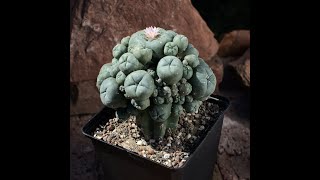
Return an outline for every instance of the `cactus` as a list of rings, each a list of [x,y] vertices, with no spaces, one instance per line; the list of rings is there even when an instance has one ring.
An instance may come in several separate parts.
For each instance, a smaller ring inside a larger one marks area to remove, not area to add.
[[[200,58],[198,50],[189,43],[187,37],[170,30],[166,30],[161,28],[150,27],[123,38],[113,49],[113,58],[111,63],[107,63],[102,66],[98,75],[96,85],[100,93],[101,100],[104,105],[116,110],[116,116],[122,121],[126,120],[130,115],[136,116],[138,125],[140,126],[146,139],[154,138],[159,139],[164,136],[168,128],[176,128],[181,113],[184,110],[189,113],[197,112],[201,104],[205,100],[214,92],[216,85],[216,77],[204,60]]]

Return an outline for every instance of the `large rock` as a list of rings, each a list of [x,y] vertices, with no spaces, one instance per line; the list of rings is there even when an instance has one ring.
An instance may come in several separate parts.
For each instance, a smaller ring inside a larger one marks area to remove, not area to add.
[[[247,124],[231,119],[227,116],[225,116],[222,129],[219,147],[218,148],[218,154],[217,163],[222,176],[224,180],[245,179],[250,179],[250,130]]]
[[[243,85],[250,87],[250,47],[241,57],[236,60],[229,63],[230,67],[232,67],[241,78]]]
[[[112,58],[112,48],[124,37],[149,26],[155,26],[173,30],[188,37],[189,41],[199,50],[201,57],[207,60],[214,56],[217,52],[218,48],[218,44],[212,33],[197,11],[192,5],[190,0],[174,0],[170,1],[156,0],[151,1],[145,0],[126,1],[108,0],[77,0],[74,15],[71,37],[70,48],[71,73],[70,82],[77,82],[91,80],[95,80],[102,65],[107,62],[110,62]]]
[[[215,55],[215,56],[210,59],[211,60],[206,61],[209,66],[213,71],[217,79],[217,85],[218,85],[222,82],[223,78],[224,66],[222,60],[219,56]]]
[[[235,30],[231,32],[224,35],[222,40],[220,43],[218,54],[220,57],[235,56],[241,56],[250,46],[250,31],[248,30]]]
[[[100,168],[100,164],[96,162],[95,155],[94,147],[89,138],[84,136],[81,131],[82,128],[88,121],[93,115],[83,115],[81,116],[70,116],[70,180],[96,180],[101,178],[103,174]]]
[[[101,102],[98,90],[95,85],[95,81],[93,80],[89,80],[91,81],[86,81],[74,83],[71,83],[71,88],[70,86],[71,92],[70,115],[83,114],[95,113],[99,111],[103,106]]]

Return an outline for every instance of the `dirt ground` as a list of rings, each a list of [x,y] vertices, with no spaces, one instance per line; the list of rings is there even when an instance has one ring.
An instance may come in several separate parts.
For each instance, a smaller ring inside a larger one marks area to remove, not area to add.
[[[229,98],[231,101],[231,105],[225,115],[219,148],[217,164],[215,165],[215,169],[213,173],[213,180],[241,180],[250,179],[250,117],[249,90],[228,88],[230,87],[221,88],[219,93],[224,96]],[[74,116],[70,116],[70,180],[103,180],[103,175],[97,162],[96,164],[94,150],[91,141],[82,134],[81,129],[93,114],[87,114],[89,115]]]

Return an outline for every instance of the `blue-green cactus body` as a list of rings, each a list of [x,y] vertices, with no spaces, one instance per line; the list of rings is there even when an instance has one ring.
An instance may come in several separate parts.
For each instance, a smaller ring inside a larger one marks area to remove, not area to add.
[[[203,59],[200,59],[200,63],[194,70],[193,76],[192,77],[189,82],[192,86],[194,90],[195,91],[192,91],[193,98],[197,100],[201,100],[201,101],[205,100],[214,92],[216,84],[216,78],[210,67],[205,63]]]
[[[123,38],[122,37],[121,44],[127,47],[130,39],[130,36],[128,36]]]
[[[168,56],[173,56],[177,55],[178,51],[178,46],[172,42],[167,42],[165,45],[164,50],[164,54]]]
[[[113,52],[113,57],[118,59],[123,54],[127,51],[127,47],[125,45],[121,44],[117,44],[113,49],[113,50],[112,54]]]
[[[126,77],[126,75],[121,71],[119,71],[116,76],[116,82],[120,85],[122,85],[123,84]]]
[[[142,111],[136,116],[137,122],[140,126],[146,140],[148,140],[148,139],[152,138],[153,134],[153,123],[154,123],[153,121],[150,117],[148,110],[144,110]]]
[[[183,65],[183,78],[187,79],[187,80],[191,78],[193,74],[193,70],[191,66],[185,65]]]
[[[150,106],[150,99],[146,98],[148,99],[140,100],[131,99],[131,104],[136,108],[139,110],[144,110],[148,107]]]
[[[104,64],[101,68],[97,78],[96,85],[97,88],[100,89],[100,87],[103,81],[108,78],[113,76],[110,75],[110,71],[112,64],[110,63],[106,63],[108,64]]]
[[[174,130],[177,126],[179,119],[181,112],[182,114],[183,109],[182,105],[178,104],[173,104],[171,111],[171,115],[169,117],[167,121],[167,127],[169,128],[173,128]]]
[[[189,83],[184,83],[180,85],[179,88],[179,92],[181,96],[185,96],[190,94],[192,90],[192,85]]]
[[[193,68],[194,68],[199,65],[200,62],[199,61],[198,57],[196,55],[192,54],[191,54],[189,55],[188,55],[184,57],[184,61],[186,61],[188,65],[192,67]]]
[[[185,102],[183,106],[187,113],[197,113],[201,104],[202,104],[202,101],[194,100],[191,102]]]
[[[141,45],[136,45],[138,46],[132,46],[127,49],[129,49],[128,51],[134,55],[139,61],[141,63],[144,65],[145,65],[151,62],[152,58],[152,50],[145,47]]]
[[[102,103],[107,106],[116,110],[116,115],[121,121],[126,119],[130,116],[136,116],[138,125],[139,125],[146,139],[152,138],[157,139],[162,138],[165,134],[168,128],[176,128],[181,114],[184,110],[189,113],[198,112],[200,105],[212,94],[215,89],[216,83],[216,78],[209,66],[199,56],[199,51],[190,44],[187,37],[170,30],[165,30],[161,28],[152,27],[139,31],[121,39],[121,43],[116,45],[112,51],[113,56],[112,63],[108,63],[103,65],[97,77],[96,85],[99,90]]]
[[[123,107],[123,108],[127,106],[127,102],[125,98],[120,92],[118,83],[117,83],[115,78],[111,77],[109,77],[102,82],[100,89],[100,97],[103,104],[109,107],[114,108],[118,108]]]
[[[179,52],[182,52],[186,50],[188,46],[188,41],[187,37],[186,37],[183,35],[176,35],[173,40],[173,43],[176,44],[179,49]]]
[[[156,105],[154,106],[149,110],[150,116],[154,121],[158,122],[162,122],[166,121],[166,119],[170,116],[171,112],[172,103],[168,103],[170,104],[166,104]]]
[[[164,47],[167,42],[171,42],[173,38],[173,37],[172,33],[167,33],[166,30],[159,28],[159,34],[157,38],[155,39],[148,39],[145,34],[145,31],[139,31],[133,34],[130,39],[129,42],[128,48],[132,48],[135,46],[140,46],[146,48],[151,49],[153,53],[152,52],[152,57],[160,59],[161,58],[164,56]]]
[[[199,55],[199,51],[195,48],[194,47],[192,44],[188,44],[187,49],[183,52],[181,53],[180,57],[184,57],[188,55],[192,55],[192,54],[198,57]]]
[[[127,76],[124,82],[125,92],[126,92],[125,96],[128,98],[134,99],[137,100],[144,100],[150,97],[153,93],[155,89],[154,81],[150,74],[143,70],[139,70],[131,73]]]
[[[157,71],[156,69],[157,74],[163,81],[169,85],[175,84],[176,83],[182,78],[183,74],[183,66],[181,62],[177,57],[173,56],[166,56],[160,60],[157,66]]]
[[[129,53],[124,53],[120,58],[118,63],[119,70],[123,72],[123,73],[127,75],[128,74],[134,71],[139,70],[143,68],[143,65],[137,60],[133,54]]]

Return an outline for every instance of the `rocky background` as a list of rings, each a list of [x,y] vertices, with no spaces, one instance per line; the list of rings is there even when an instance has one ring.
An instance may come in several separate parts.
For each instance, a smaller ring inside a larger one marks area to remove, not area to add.
[[[70,135],[70,180],[99,180],[102,176],[99,165],[94,159],[94,150],[90,141],[81,133],[81,129],[93,114],[99,111],[102,106],[95,84],[96,78],[101,66],[112,60],[112,48],[124,37],[149,26],[156,26],[168,29],[172,29],[187,36],[189,40],[200,52],[200,56],[206,60],[216,75],[219,83],[216,93],[228,97],[231,101],[231,106],[225,116],[218,154],[218,160],[213,173],[213,179],[220,180],[250,179],[250,106],[249,102],[250,82],[250,31],[246,27],[247,21],[233,21],[225,15],[219,20],[212,10],[228,10],[229,6],[216,0],[216,6],[209,6],[206,1],[175,0],[171,1],[154,0],[152,1],[142,0],[130,1],[106,0],[70,0],[70,11],[71,22],[70,29],[71,34],[70,47]],[[248,7],[243,5],[231,12],[246,12],[242,7]],[[222,26],[223,21],[234,26]],[[241,26],[247,30],[236,29]],[[234,14],[239,20],[239,13]],[[214,31],[216,25],[218,34]]]

